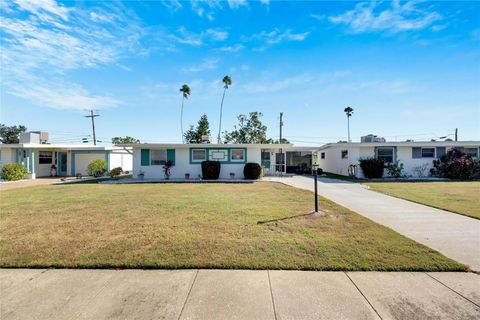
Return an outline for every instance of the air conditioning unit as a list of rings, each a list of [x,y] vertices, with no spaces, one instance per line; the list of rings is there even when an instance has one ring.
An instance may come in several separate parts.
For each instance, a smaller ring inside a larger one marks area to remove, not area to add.
[[[210,144],[211,142],[211,136],[207,135],[202,135],[201,139],[201,143],[204,144]]]
[[[48,144],[49,135],[48,132],[38,131],[32,131],[28,132],[20,133],[19,138],[19,142],[25,144]]]
[[[361,143],[381,142],[386,142],[386,139],[382,137],[381,137],[371,134],[364,136],[361,137]]]

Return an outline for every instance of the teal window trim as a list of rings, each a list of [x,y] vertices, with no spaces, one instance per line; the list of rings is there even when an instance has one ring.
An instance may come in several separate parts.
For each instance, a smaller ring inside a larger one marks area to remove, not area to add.
[[[190,164],[201,164],[202,161],[204,161],[208,160],[208,153],[206,148],[190,148],[189,152]],[[195,150],[200,150],[204,151],[205,157],[205,159],[203,160],[193,160],[193,151]]]
[[[193,161],[192,156],[193,150],[200,150],[204,149],[206,154],[206,159],[204,160],[212,160],[210,159],[209,158],[209,150],[227,150],[227,159],[229,160],[224,161],[220,161],[221,164],[246,164],[247,162],[248,155],[247,148],[231,147],[222,147],[218,148],[212,147],[200,148],[196,147],[194,148],[190,148],[189,151],[190,164],[201,164],[203,160],[201,161]],[[231,150],[241,150],[239,149],[244,150],[244,159],[241,161],[232,161],[231,158]]]

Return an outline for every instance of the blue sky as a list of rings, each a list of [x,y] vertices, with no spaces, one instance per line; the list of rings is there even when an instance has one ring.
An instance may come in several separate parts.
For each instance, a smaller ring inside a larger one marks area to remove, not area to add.
[[[84,110],[94,108],[101,115],[97,120],[97,136],[104,142],[115,136],[134,136],[145,142],[180,142],[180,86],[187,82],[193,91],[185,106],[184,127],[196,123],[203,113],[208,114],[213,136],[217,134],[223,75],[229,74],[234,82],[226,95],[222,128],[231,131],[239,113],[261,111],[270,137],[278,138],[280,112],[284,112],[284,135],[295,144],[310,145],[346,139],[346,119],[343,109],[351,105],[355,111],[350,123],[354,142],[363,134],[373,133],[391,140],[426,140],[450,134],[458,127],[460,140],[480,140],[480,2],[377,1],[373,2],[333,1],[159,1],[97,2],[91,1],[15,0],[0,1],[1,71],[1,123],[24,124],[30,129],[50,131],[54,142],[76,143],[90,134],[91,127]]]

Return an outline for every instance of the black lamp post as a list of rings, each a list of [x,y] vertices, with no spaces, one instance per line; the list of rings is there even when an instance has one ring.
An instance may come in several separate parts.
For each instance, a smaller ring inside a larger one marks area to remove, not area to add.
[[[315,206],[315,210],[310,213],[313,215],[318,215],[320,214],[318,210],[318,180],[317,182],[318,174],[318,164],[314,163],[313,165],[314,181],[314,196]]]

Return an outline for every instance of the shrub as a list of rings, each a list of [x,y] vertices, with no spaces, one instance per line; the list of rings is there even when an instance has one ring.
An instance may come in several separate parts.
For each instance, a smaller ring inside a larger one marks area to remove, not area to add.
[[[9,181],[16,181],[22,179],[28,172],[26,168],[22,165],[18,163],[11,163],[9,164],[5,164],[2,168],[2,170],[1,175],[2,179]]]
[[[100,177],[104,175],[106,173],[107,169],[107,164],[105,160],[100,159],[92,161],[88,166],[87,169],[88,174],[95,177]]]
[[[243,171],[245,179],[248,179],[255,180],[260,178],[262,171],[260,164],[256,163],[248,163],[244,166],[244,170]]]
[[[317,175],[319,176],[323,174],[323,169],[321,168],[317,168]]]
[[[123,174],[123,169],[120,167],[116,167],[116,168],[111,169],[109,174],[111,178],[117,178],[122,172]]]
[[[453,179],[466,180],[470,180],[475,179],[480,177],[480,161],[477,159],[473,159],[470,155],[466,154],[458,149],[454,148],[449,150],[446,155],[437,160],[433,160],[433,167],[430,171],[432,175],[445,178]]]
[[[208,180],[215,180],[219,178],[220,173],[221,165],[219,161],[215,161],[207,160],[209,161],[204,161],[201,163],[202,171],[202,178]]]
[[[404,172],[404,164],[398,161],[396,162],[387,164],[385,167],[387,170],[389,176],[395,178],[407,177],[406,176]]]
[[[369,179],[377,178],[381,178],[383,177],[384,167],[384,163],[383,159],[369,158],[363,158],[359,160],[360,166],[365,177]]]

